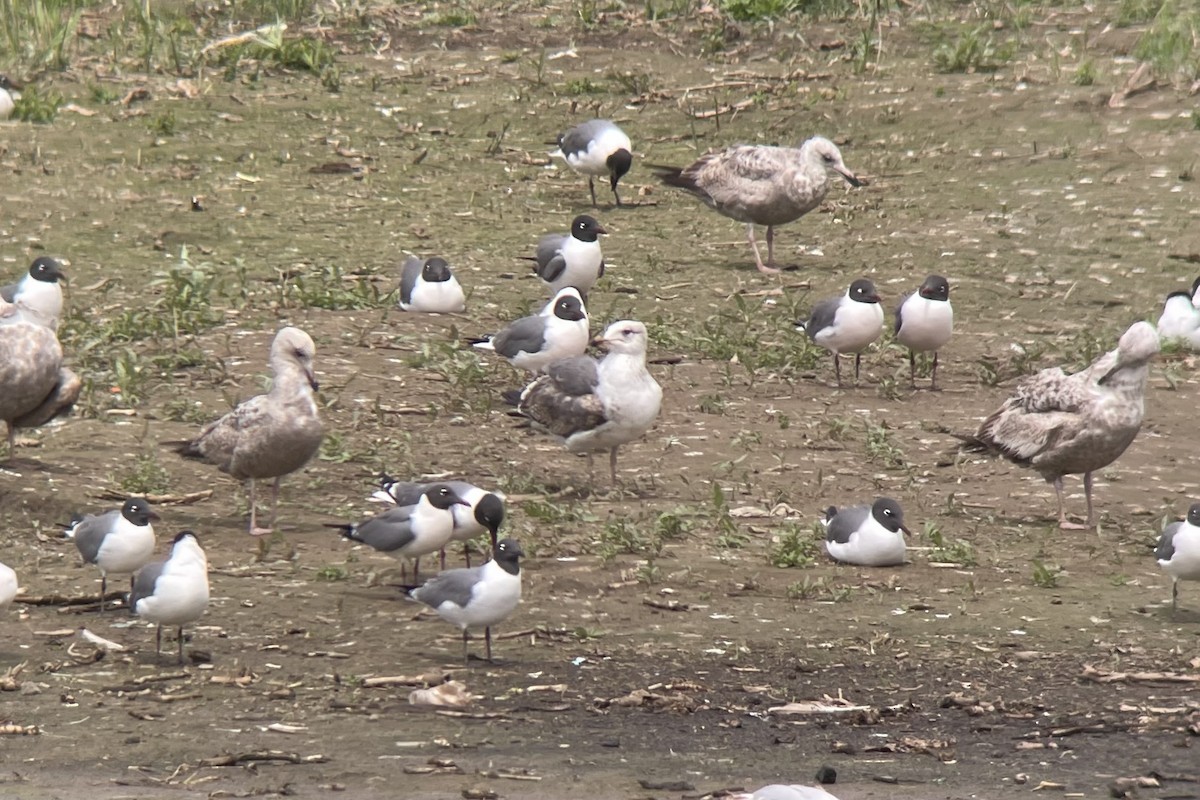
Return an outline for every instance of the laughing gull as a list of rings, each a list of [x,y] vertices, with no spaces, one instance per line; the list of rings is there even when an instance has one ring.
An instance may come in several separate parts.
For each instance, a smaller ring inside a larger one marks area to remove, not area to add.
[[[950,287],[946,278],[936,275],[929,275],[916,292],[905,297],[896,309],[894,333],[896,340],[909,349],[910,379],[915,389],[915,353],[933,351],[930,390],[936,390],[936,375],[938,364],[938,351],[951,339],[953,328],[953,310],[949,299]]]
[[[0,298],[0,388],[0,417],[7,429],[8,457],[14,457],[15,433],[17,428],[37,427],[70,410],[82,389],[82,383],[74,373],[62,365],[63,353],[55,332],[41,313],[23,303],[14,305]]]
[[[1190,506],[1186,520],[1171,523],[1164,529],[1155,552],[1160,567],[1172,577],[1172,615],[1177,609],[1178,581],[1183,580],[1200,580],[1200,502]]]
[[[285,327],[278,332],[271,346],[269,364],[274,378],[269,393],[251,398],[206,427],[191,442],[177,443],[177,452],[186,457],[206,460],[237,480],[249,480],[250,534],[255,535],[270,533],[275,524],[281,477],[300,469],[319,451],[323,433],[313,392],[319,387],[313,371],[315,346],[308,334],[296,327]],[[274,479],[269,528],[261,529],[256,526],[255,479]]]
[[[505,510],[503,495],[486,490],[464,481],[447,481],[447,485],[464,501],[465,505],[452,504],[453,526],[451,541],[462,541],[466,565],[470,567],[470,551],[467,543],[485,533],[489,534],[491,547],[495,548],[498,538],[498,531],[504,520]],[[433,484],[396,480],[385,473],[380,475],[380,489],[373,494],[372,498],[402,506],[416,505]],[[441,568],[445,570],[445,553],[444,548],[441,552]]]
[[[610,450],[610,471],[613,483],[617,483],[616,465],[618,447],[642,437],[655,422],[661,406],[662,389],[646,369],[648,338],[646,326],[642,322],[623,320],[611,324],[594,342],[608,353],[601,361],[585,356],[559,361],[549,367],[546,375],[537,378],[522,391],[517,410],[532,421],[534,426],[561,438],[571,453],[587,452],[590,478],[592,470],[592,452]]]
[[[883,330],[884,316],[879,297],[872,282],[867,279],[856,279],[844,295],[823,300],[815,305],[809,319],[797,321],[797,329],[803,331],[813,342],[833,353],[837,386],[842,387],[840,373],[840,353],[854,353],[855,381],[859,380],[861,351],[878,339]]]
[[[178,663],[182,664],[184,644],[183,626],[199,618],[206,609],[210,596],[207,558],[193,531],[184,530],[175,537],[170,556],[166,560],[152,563],[139,570],[134,579],[129,601],[131,611],[138,616],[156,624],[156,656],[161,654],[162,625],[177,626],[178,646]]]
[[[758,789],[751,793],[738,793],[729,796],[729,800],[837,800],[836,797],[821,787],[817,786],[772,784]]]
[[[1167,295],[1162,312],[1157,323],[1157,332],[1163,341],[1177,341],[1191,350],[1200,350],[1200,308],[1196,304],[1196,299],[1200,297],[1200,278],[1193,284],[1193,291],[1175,291]]]
[[[593,208],[597,206],[594,184],[594,178],[608,176],[617,207],[622,204],[617,190],[619,180],[628,172],[632,164],[632,146],[629,138],[612,120],[596,119],[575,126],[561,135],[558,140],[559,149],[553,152],[550,156],[563,158],[574,171],[588,176]]]
[[[66,279],[60,263],[54,258],[43,256],[33,261],[27,272],[20,281],[0,287],[0,296],[7,302],[32,308],[41,314],[48,326],[56,330],[62,313],[63,303],[63,295],[60,280]]]
[[[442,550],[450,542],[454,531],[454,517],[451,509],[457,505],[468,506],[467,501],[462,498],[447,484],[435,483],[424,490],[416,504],[393,508],[363,522],[334,524],[326,523],[326,527],[338,529],[345,538],[367,545],[377,551],[397,559],[414,561],[414,581],[419,575],[419,557]]]
[[[1009,398],[983,422],[973,437],[960,436],[963,452],[989,452],[1036,471],[1055,488],[1059,509],[1059,526],[1064,529],[1092,528],[1096,523],[1092,499],[1092,474],[1117,460],[1138,434],[1144,417],[1144,400],[1150,360],[1159,352],[1159,340],[1153,325],[1138,321],[1121,336],[1117,349],[1103,355],[1082,371],[1068,375],[1060,368],[1046,369],[1023,380]],[[1063,475],[1082,473],[1087,504],[1087,519],[1084,525],[1068,522],[1063,503]]]
[[[15,101],[19,96],[18,91],[21,87],[5,75],[0,74],[0,120],[5,120],[10,117],[15,108]]]
[[[504,538],[495,545],[492,559],[481,566],[443,571],[423,585],[409,592],[412,598],[434,609],[441,618],[459,627],[462,632],[464,664],[469,663],[468,647],[469,629],[483,627],[485,631],[486,661],[492,662],[491,633],[490,628],[508,618],[518,606],[522,591],[522,581],[519,560],[525,554],[516,539]]]
[[[536,254],[534,271],[555,293],[568,286],[574,286],[584,297],[604,273],[605,269],[599,236],[608,233],[593,216],[579,215],[573,220],[570,231],[565,234],[547,234],[539,240]]]
[[[399,306],[402,310],[433,313],[451,313],[464,311],[465,306],[465,296],[462,288],[445,260],[439,257],[433,257],[423,260],[411,255],[402,266]]]
[[[839,562],[867,566],[889,566],[902,564],[905,558],[906,548],[904,534],[909,533],[903,522],[903,513],[899,504],[894,499],[880,497],[871,506],[863,505],[839,510],[832,506],[828,508],[822,523],[826,529],[825,547],[830,556]]]
[[[148,563],[153,556],[155,536],[151,521],[161,519],[144,498],[132,497],[126,500],[121,507],[101,514],[73,515],[70,524],[64,532],[64,537],[73,540],[84,562],[97,566],[101,575],[100,612],[104,610],[108,574],[132,574]]]
[[[748,240],[754,252],[758,271],[768,274],[777,273],[773,252],[774,227],[795,221],[821,205],[828,191],[831,171],[856,187],[863,184],[844,164],[838,147],[828,139],[816,135],[797,148],[751,145],[740,145],[706,154],[686,168],[652,166],[664,184],[686,190],[722,215],[747,224]],[[766,225],[768,260],[763,263],[754,234],[754,224]]]
[[[507,359],[514,367],[538,374],[556,360],[582,355],[586,349],[589,339],[588,316],[579,290],[569,286],[558,291],[552,300],[537,314],[518,319],[494,335],[469,340],[475,347],[496,352]]]
[[[0,563],[0,612],[6,610],[16,596],[19,588],[18,579],[14,570],[5,564]]]

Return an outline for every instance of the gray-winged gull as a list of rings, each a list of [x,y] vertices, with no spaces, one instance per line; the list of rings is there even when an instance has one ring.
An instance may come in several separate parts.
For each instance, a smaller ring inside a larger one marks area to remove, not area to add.
[[[74,515],[63,536],[73,540],[84,562],[96,566],[101,574],[100,610],[103,613],[108,574],[132,574],[148,563],[154,554],[155,534],[151,521],[161,519],[144,498],[132,497],[126,500],[120,509],[115,509],[99,514]]]
[[[399,307],[406,311],[434,313],[452,313],[464,311],[465,306],[465,296],[462,288],[445,259],[438,257],[423,259],[412,256],[405,261],[401,273]]]
[[[588,215],[578,215],[573,221],[570,229],[566,234],[554,233],[546,234],[539,241],[536,252],[534,272],[556,293],[563,288],[570,286],[575,287],[584,297],[604,273],[605,267],[599,236],[608,232],[596,219]]]
[[[466,543],[486,533],[490,539],[490,547],[494,548],[498,540],[498,531],[504,520],[505,514],[504,496],[500,493],[487,490],[465,481],[445,481],[447,485],[464,501],[465,505],[453,504],[450,509],[454,520],[451,541],[463,542],[467,566],[470,566],[470,551]],[[372,498],[404,507],[417,504],[421,498],[434,484],[398,480],[383,473],[380,477],[380,489],[373,494]],[[445,568],[445,552],[443,548],[440,567]]]
[[[0,297],[10,303],[21,305],[34,309],[46,320],[46,324],[53,329],[57,329],[62,313],[63,297],[60,281],[65,280],[66,276],[57,260],[48,256],[43,256],[34,260],[26,273],[18,282],[0,287]]]
[[[890,498],[876,498],[872,505],[863,505],[840,509],[832,506],[827,509],[823,523],[826,529],[825,547],[830,556],[840,562],[868,566],[888,566],[902,564],[905,559],[906,547],[904,534],[909,532],[904,523],[902,510],[898,502]]]
[[[156,624],[156,656],[161,653],[162,625],[176,626],[178,638],[178,662],[182,665],[184,647],[183,626],[198,619],[206,610],[210,595],[207,558],[194,533],[186,530],[175,536],[170,555],[166,560],[145,565],[135,576],[130,597],[130,608],[134,614]]]
[[[880,337],[883,329],[884,315],[880,299],[872,282],[864,278],[852,282],[845,294],[820,301],[814,306],[808,319],[797,321],[797,329],[802,331],[815,343],[831,352],[833,356],[837,386],[842,387],[840,372],[840,353],[854,353],[855,379],[857,383],[860,374],[861,352]]]
[[[915,352],[933,352],[930,389],[937,390],[936,379],[940,349],[949,342],[953,332],[953,310],[950,300],[950,286],[946,278],[938,275],[929,275],[923,282],[917,291],[905,297],[896,308],[894,333],[897,341],[909,349],[910,379],[915,388]]]
[[[608,176],[617,207],[621,205],[617,187],[620,180],[632,166],[632,146],[629,138],[614,122],[604,119],[594,119],[573,127],[561,135],[558,140],[559,148],[550,155],[562,157],[573,170],[588,177],[593,208],[597,205],[593,178]]]
[[[557,292],[554,298],[537,314],[520,318],[493,335],[469,340],[475,347],[496,352],[508,360],[512,366],[538,374],[552,363],[561,359],[582,355],[586,350],[589,338],[588,316],[580,292],[573,287],[565,287]]]
[[[1185,519],[1170,524],[1164,529],[1157,546],[1155,553],[1159,566],[1172,577],[1172,614],[1177,610],[1178,582],[1182,580],[1200,581],[1200,502],[1191,506]]]

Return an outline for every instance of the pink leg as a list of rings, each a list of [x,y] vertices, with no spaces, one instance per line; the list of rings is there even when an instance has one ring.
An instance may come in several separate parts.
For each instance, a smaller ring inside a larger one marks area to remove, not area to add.
[[[256,523],[256,492],[255,487],[256,485],[254,477],[249,479],[248,493],[250,509],[250,520],[249,533],[253,536],[260,536],[270,534],[273,530],[270,528],[259,528]]]
[[[768,274],[775,274],[779,271],[768,264],[764,264],[760,254],[754,232],[754,226],[752,223],[747,225],[748,235],[748,240],[754,252],[757,268],[761,273]],[[772,229],[768,226],[769,256],[770,259],[770,242],[772,234]]]
[[[1059,475],[1053,482],[1056,492],[1059,509],[1059,528],[1065,530],[1080,530],[1084,529],[1088,526],[1070,522],[1066,516],[1063,492],[1063,479]]]

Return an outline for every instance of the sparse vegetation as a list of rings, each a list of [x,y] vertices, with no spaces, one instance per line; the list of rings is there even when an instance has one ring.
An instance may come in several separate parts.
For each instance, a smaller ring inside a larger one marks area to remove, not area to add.
[[[815,563],[823,536],[819,523],[807,529],[795,523],[789,522],[782,527],[768,553],[768,561],[774,566],[784,568],[811,566]]]

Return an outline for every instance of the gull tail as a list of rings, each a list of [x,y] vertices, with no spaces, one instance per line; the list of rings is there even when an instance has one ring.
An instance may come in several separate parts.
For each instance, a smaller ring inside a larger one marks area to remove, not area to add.
[[[480,349],[494,351],[494,347],[491,334],[478,337],[466,337],[465,340],[468,344]]]
[[[204,456],[199,447],[197,440],[176,440],[160,442],[160,446],[169,448],[181,456],[187,458],[200,460],[204,460]]]
[[[352,523],[324,523],[324,527],[338,530],[342,536],[353,541],[361,541],[357,536],[357,526]]]
[[[683,176],[683,168],[665,165],[648,164],[647,167],[654,172],[657,178],[666,185],[689,190],[693,190],[695,186],[694,182],[688,179]]]

